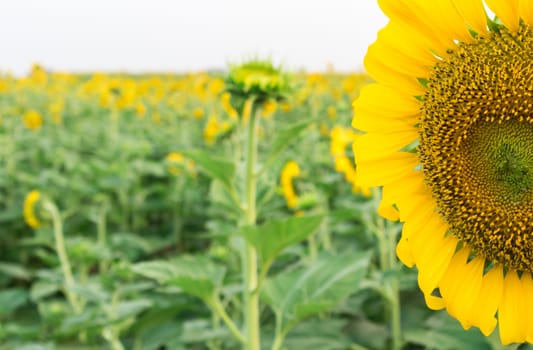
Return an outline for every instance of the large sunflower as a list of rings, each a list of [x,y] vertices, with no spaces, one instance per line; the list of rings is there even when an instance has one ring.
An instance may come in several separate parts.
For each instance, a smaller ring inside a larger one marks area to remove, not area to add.
[[[405,223],[396,253],[404,264],[419,268],[418,282],[429,307],[436,309],[444,308],[466,328],[477,326],[487,336],[498,324],[501,340],[504,344],[524,341],[533,342],[533,18],[532,0],[416,0],[380,0],[379,5],[391,20],[378,34],[377,41],[369,47],[365,62],[366,69],[378,83],[365,87],[355,105],[354,127],[365,132],[354,144],[360,186],[384,186],[380,212],[391,219],[399,219]],[[488,19],[485,4],[496,16],[495,20]]]

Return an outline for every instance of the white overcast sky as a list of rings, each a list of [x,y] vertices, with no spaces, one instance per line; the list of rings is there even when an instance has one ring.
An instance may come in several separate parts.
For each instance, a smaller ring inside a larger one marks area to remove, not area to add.
[[[329,62],[339,71],[362,70],[362,62],[367,46],[375,40],[377,31],[386,24],[386,18],[380,11],[376,0],[141,0],[2,0],[0,4],[0,71],[9,70],[16,74],[25,74],[33,62],[37,62],[52,70],[75,71],[169,71],[178,72],[225,68],[228,62],[238,62],[250,57],[271,57],[288,68],[312,71],[325,71]]]

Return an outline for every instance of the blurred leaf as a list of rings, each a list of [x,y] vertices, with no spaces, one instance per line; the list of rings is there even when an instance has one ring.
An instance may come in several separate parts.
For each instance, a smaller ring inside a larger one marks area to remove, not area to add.
[[[188,343],[199,342],[204,343],[209,340],[216,339],[229,334],[227,330],[224,328],[213,329],[212,320],[205,320],[199,319],[197,320],[192,320],[184,322],[183,329],[182,337],[180,339],[180,343]]]
[[[141,346],[139,347],[145,350],[155,350],[163,348],[167,349],[168,344],[173,342],[177,338],[181,336],[182,322],[174,321],[170,321],[161,323],[156,326],[144,331],[138,341]]]
[[[233,163],[228,161],[224,159],[216,158],[212,156],[207,152],[202,150],[187,150],[182,153],[187,157],[193,160],[200,167],[211,177],[220,181],[226,188],[231,189],[232,187],[233,178],[235,174],[235,167]]]
[[[451,318],[446,312],[433,313],[426,323],[428,328],[413,328],[404,331],[404,339],[414,344],[422,345],[428,348],[443,350],[462,349],[491,350],[488,338],[484,337],[480,331],[476,328],[465,331],[456,320]]]
[[[153,305],[152,301],[147,299],[135,299],[137,300],[126,301],[120,302],[115,310],[111,307],[113,313],[116,313],[116,319],[122,319],[134,316],[147,309]]]
[[[323,216],[312,216],[292,217],[280,220],[271,220],[260,226],[248,226],[242,228],[242,233],[247,241],[257,249],[261,260],[262,264],[267,266],[271,264],[278,255],[286,248],[300,242],[315,232],[320,226],[323,220]]]
[[[288,349],[322,350],[344,350],[350,348],[351,341],[343,331],[346,326],[346,322],[338,319],[331,318],[326,321],[315,319],[297,325],[283,343],[284,347]]]
[[[3,262],[1,263],[0,264],[0,273],[3,273],[11,277],[23,280],[30,280],[32,276],[32,274],[30,270],[29,270],[25,267],[19,264]]]
[[[34,283],[33,283],[30,289],[30,297],[32,301],[36,302],[46,297],[55,293],[61,289],[61,283],[52,282],[50,281],[40,280]]]
[[[86,307],[81,314],[72,314],[65,318],[62,323],[61,328],[61,332],[65,334],[74,334],[78,332],[83,330],[102,326],[107,323],[105,318],[101,314],[100,310],[94,308],[90,308]]]
[[[105,290],[104,290],[103,286],[98,283],[92,282],[86,283],[77,283],[69,287],[70,291],[86,300],[91,302],[100,303],[110,299],[111,295]]]
[[[0,317],[9,315],[11,313],[27,303],[28,299],[28,292],[26,289],[18,288],[11,288],[13,289],[8,289],[0,291]]]
[[[283,272],[268,280],[264,287],[262,295],[268,305],[272,307],[276,314],[281,316],[281,328],[286,331],[303,319],[331,309],[352,293],[357,291],[357,287],[366,274],[369,262],[369,253],[357,253],[355,254],[346,254],[335,256],[323,255],[306,268],[287,272]]]
[[[29,343],[25,343],[27,344],[17,345],[16,348],[18,350],[55,350],[56,348],[53,344],[49,343],[49,344]]]
[[[278,132],[276,137],[273,142],[271,152],[267,161],[267,165],[271,161],[277,158],[282,151],[293,141],[300,136],[300,134],[308,128],[316,120],[312,119],[296,123]]]
[[[181,256],[176,259],[167,261],[155,261],[143,262],[133,265],[133,271],[146,277],[154,279],[164,286],[178,287],[184,292],[198,297],[205,300],[211,298],[216,290],[221,287],[223,278],[225,273],[225,268],[215,264],[207,257],[198,255],[196,256]]]

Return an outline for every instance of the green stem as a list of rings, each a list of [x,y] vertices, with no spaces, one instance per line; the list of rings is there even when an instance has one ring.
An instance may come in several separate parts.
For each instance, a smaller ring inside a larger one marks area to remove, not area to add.
[[[108,342],[112,350],[125,350],[125,349],[119,337],[120,329],[119,331],[119,326],[107,325],[102,331],[102,335]],[[112,322],[116,318],[117,314],[117,309],[119,301],[119,295],[118,290],[112,294],[111,303],[110,307],[105,309],[108,317]]]
[[[242,265],[244,288],[244,316],[246,327],[246,337],[245,350],[260,350],[259,304],[259,294],[257,290],[258,282],[258,274],[257,253],[255,248],[247,242],[244,243]],[[255,171],[257,156],[257,124],[258,118],[256,109],[252,107],[252,111],[248,123],[248,133],[246,143],[245,193],[244,198],[246,211],[245,220],[245,225],[256,225],[256,176]],[[251,101],[253,107],[254,101]]]
[[[208,304],[211,308],[213,312],[221,318],[235,338],[239,340],[241,343],[245,343],[246,340],[241,332],[227,313],[225,309],[218,298],[214,297],[213,300],[209,301]]]
[[[107,210],[107,201],[104,201],[99,208],[99,212],[97,226],[97,232],[98,244],[103,248],[107,246],[107,224],[106,220]],[[102,260],[99,264],[99,268],[100,274],[107,270],[107,262]]]
[[[392,350],[400,350],[402,346],[401,323],[400,300],[399,280],[397,276],[391,276],[390,283],[391,294],[390,292],[391,323],[392,343]],[[396,256],[396,235],[393,227],[383,219],[379,219],[382,227],[387,245],[388,257],[388,268],[394,271],[396,271],[398,267],[398,262]]]
[[[46,199],[43,206],[50,214],[52,218],[55,242],[56,244],[56,249],[65,281],[65,293],[69,302],[76,313],[81,313],[82,308],[77,296],[70,291],[71,287],[75,285],[75,281],[72,274],[71,267],[65,247],[62,225],[62,221],[58,210],[54,203]]]
[[[284,338],[284,337],[278,334],[275,338],[273,344],[271,348],[271,350],[279,350],[281,348]]]
[[[285,337],[286,332],[282,332],[281,325],[282,327],[282,317],[280,313],[276,311],[275,330],[275,337],[273,343],[271,347],[271,350],[279,350],[281,347]]]

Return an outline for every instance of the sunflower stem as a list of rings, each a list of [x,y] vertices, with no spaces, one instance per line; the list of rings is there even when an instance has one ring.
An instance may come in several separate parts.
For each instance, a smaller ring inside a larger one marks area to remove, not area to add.
[[[222,319],[234,337],[242,343],[246,341],[243,335],[226,311],[220,300],[218,296],[217,296],[207,302],[209,306],[210,306],[214,314]]]
[[[390,295],[391,321],[392,345],[392,350],[400,350],[402,346],[401,325],[400,297],[399,280],[398,275],[393,275],[389,282],[391,291]],[[393,227],[383,219],[381,219],[386,237],[388,242],[388,247],[389,269],[393,271],[397,271],[398,263],[396,256],[396,235]]]
[[[54,238],[56,245],[56,250],[60,263],[65,283],[64,291],[69,302],[75,313],[78,314],[82,312],[82,307],[76,295],[72,293],[70,289],[76,284],[72,273],[70,264],[65,246],[62,225],[62,221],[58,210],[54,203],[46,199],[42,207],[51,215],[53,224]]]
[[[393,227],[383,218],[377,217],[375,224],[369,225],[376,236],[378,240],[378,246],[381,272],[397,271],[398,263],[395,252],[396,240],[396,235]],[[389,304],[389,312],[392,343],[391,350],[400,350],[402,346],[401,325],[400,300],[399,287],[399,278],[395,275],[390,275],[385,281],[386,298]]]
[[[244,288],[244,318],[246,326],[245,332],[245,350],[260,350],[259,304],[258,277],[257,250],[250,244],[244,241],[242,260],[242,265]],[[258,122],[257,110],[254,105],[255,100],[250,100],[252,105],[250,116],[248,122],[248,132],[246,140],[246,155],[245,180],[244,206],[246,210],[245,220],[245,224],[252,226],[256,224],[256,182],[257,178],[255,173],[257,154],[257,120]]]

